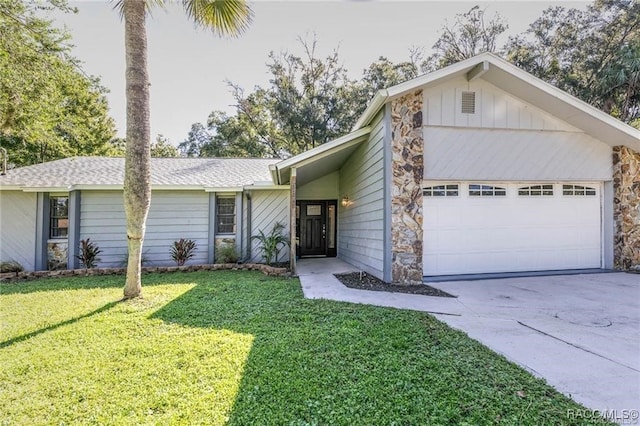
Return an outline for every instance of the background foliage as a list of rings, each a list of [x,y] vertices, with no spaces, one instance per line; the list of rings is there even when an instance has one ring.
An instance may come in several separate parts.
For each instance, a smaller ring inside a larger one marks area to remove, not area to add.
[[[316,39],[307,40],[299,38],[300,54],[272,52],[266,65],[271,79],[266,87],[256,87],[250,92],[229,81],[229,86],[236,102],[234,115],[217,110],[211,113],[206,123],[194,123],[186,140],[178,146],[181,154],[186,156],[283,157],[294,155],[347,133],[377,91],[484,52],[494,52],[531,73],[631,125],[640,128],[640,3],[630,0],[597,0],[585,10],[551,7],[535,20],[524,34],[511,38],[501,47],[497,41],[509,26],[500,14],[488,15],[486,10],[476,6],[443,26],[430,56],[425,57],[424,48],[411,47],[406,61],[395,63],[381,56],[367,68],[359,79],[350,79],[336,49],[324,59],[318,56]]]
[[[115,134],[115,124],[108,114],[108,107],[105,96],[106,89],[101,87],[97,78],[85,75],[78,60],[70,55],[70,37],[65,31],[55,28],[51,22],[39,17],[38,11],[57,8],[69,12],[75,11],[63,1],[53,0],[47,3],[10,0],[0,0],[0,145],[8,150],[10,163],[20,166],[77,155],[110,155],[112,151],[111,141]]]

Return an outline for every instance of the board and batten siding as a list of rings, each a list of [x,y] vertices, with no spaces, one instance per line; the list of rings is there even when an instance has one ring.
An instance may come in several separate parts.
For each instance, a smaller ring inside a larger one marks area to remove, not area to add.
[[[282,223],[285,227],[283,231],[283,235],[290,235],[289,217],[290,199],[290,193],[288,189],[286,190],[262,190],[252,191],[251,196],[252,200],[251,205],[251,211],[247,213],[251,214],[251,225],[250,236],[258,235],[259,231],[261,231],[268,236],[277,222]],[[254,239],[251,243],[251,253],[250,262],[263,262],[264,260],[259,241]],[[289,248],[285,246],[279,254],[278,262],[285,262],[289,260]]]
[[[523,101],[486,81],[479,79],[469,82],[465,78],[461,77],[431,88],[426,88],[423,93],[424,101],[423,108],[426,119],[422,122],[427,126],[467,127],[482,128],[562,131],[577,132],[581,131],[545,111]],[[475,114],[461,113],[462,94],[466,91],[475,92]]]
[[[340,169],[339,192],[339,199],[345,196],[349,198],[349,206],[343,206],[339,201],[338,206],[338,257],[355,266],[383,280],[384,258],[384,148],[384,113],[380,112],[371,123],[372,130],[367,141],[361,144]]]
[[[0,261],[18,261],[26,271],[33,271],[35,267],[36,233],[37,193],[26,193],[18,191],[0,191]]]
[[[569,124],[481,79],[468,82],[463,76],[438,86],[424,90],[424,171],[424,179],[433,180],[554,181],[606,181],[612,179],[612,148]],[[462,113],[462,93],[466,91],[475,92],[475,113]]]
[[[173,242],[182,238],[194,240],[198,246],[194,256],[187,264],[198,264],[207,263],[208,245],[209,195],[203,192],[153,191],[151,205],[147,222],[145,239],[143,249],[143,256],[148,266],[158,266],[175,265],[170,256],[170,248]],[[99,267],[121,267],[125,262],[127,251],[126,222],[121,191],[83,191],[81,204],[80,239],[91,238],[101,249]]]

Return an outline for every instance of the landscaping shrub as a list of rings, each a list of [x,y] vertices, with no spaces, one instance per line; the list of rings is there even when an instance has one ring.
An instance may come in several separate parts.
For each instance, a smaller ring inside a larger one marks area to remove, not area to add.
[[[12,261],[6,261],[0,262],[0,273],[18,272],[22,272],[24,269],[23,267],[19,262],[11,260]]]
[[[250,238],[260,241],[260,249],[267,265],[271,265],[272,261],[277,263],[280,251],[285,246],[289,246],[289,239],[287,235],[283,234],[284,226],[281,222],[274,224],[273,228],[267,236],[262,230],[259,230],[259,234]]]
[[[177,241],[174,241],[173,245],[170,250],[171,258],[175,261],[178,266],[183,266],[187,261],[195,256],[195,252],[197,249],[197,245],[195,241],[188,239],[183,239],[183,238]]]
[[[222,244],[216,248],[216,263],[236,263],[238,260],[237,250],[235,244]]]
[[[98,247],[98,245],[90,241],[90,238],[88,238],[80,241],[80,254],[75,257],[81,262],[81,264],[84,268],[89,269],[96,267],[97,263],[100,259],[96,256],[103,251]]]

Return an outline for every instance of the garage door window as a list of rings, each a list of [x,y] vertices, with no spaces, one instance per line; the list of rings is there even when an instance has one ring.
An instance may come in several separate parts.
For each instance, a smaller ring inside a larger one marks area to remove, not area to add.
[[[426,196],[443,197],[458,196],[459,192],[459,188],[457,184],[450,184],[448,185],[442,185],[426,187],[423,190],[423,195]]]
[[[506,188],[502,187],[486,185],[476,184],[469,184],[469,196],[478,197],[506,196]]]
[[[526,187],[522,187],[518,188],[518,196],[554,196],[553,188],[553,184],[546,184],[544,185],[535,185]]]
[[[572,196],[596,196],[596,189],[592,187],[588,187],[577,185],[563,185],[563,195]]]

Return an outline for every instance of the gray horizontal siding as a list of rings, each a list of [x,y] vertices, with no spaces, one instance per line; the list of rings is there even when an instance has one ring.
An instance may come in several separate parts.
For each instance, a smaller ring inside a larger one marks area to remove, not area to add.
[[[201,192],[154,191],[147,222],[143,253],[148,265],[173,265],[170,255],[170,248],[173,242],[182,238],[195,240],[197,247],[195,255],[187,264],[199,264],[207,262],[208,250],[209,200],[208,194]],[[123,205],[122,191],[83,191],[81,203],[80,239],[91,238],[103,251],[100,255],[100,267],[118,267],[123,265],[127,251],[126,223]]]
[[[610,180],[612,176],[612,151],[609,146],[583,133],[570,132],[519,130],[428,127],[424,129],[425,149],[424,179],[453,180],[533,181],[595,181]]]
[[[383,279],[384,233],[384,176],[383,151],[384,137],[383,114],[382,111],[374,120],[372,124],[373,128],[367,142],[363,143],[346,162],[340,170],[339,193],[341,198],[347,195],[351,204],[346,207],[340,204],[338,208],[338,256],[342,259],[365,271],[379,278]]]
[[[268,235],[272,230],[274,225],[279,222],[285,226],[283,233],[288,236],[290,233],[289,219],[290,195],[289,190],[275,190],[271,191],[261,190],[252,192],[251,215],[251,225],[250,236],[258,235],[259,230]],[[260,262],[264,261],[260,247],[259,241],[253,239],[251,249],[251,256],[250,261],[255,262]],[[286,246],[279,255],[279,261],[289,261],[289,250]]]
[[[35,269],[37,194],[35,193],[27,193],[16,191],[0,191],[0,261],[15,261],[20,263],[26,271],[31,271]]]

